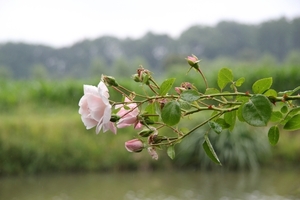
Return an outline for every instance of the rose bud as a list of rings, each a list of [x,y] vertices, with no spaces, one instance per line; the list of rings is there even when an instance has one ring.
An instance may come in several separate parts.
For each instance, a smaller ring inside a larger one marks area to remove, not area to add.
[[[148,129],[144,129],[137,134],[142,137],[147,137],[155,131],[151,129],[146,128]]]
[[[133,152],[141,152],[143,150],[144,146],[143,142],[141,140],[137,139],[134,139],[130,140],[126,142],[125,143],[125,148],[128,150],[126,151]]]
[[[118,83],[116,81],[114,77],[110,76],[102,75],[102,79],[105,84],[109,86],[113,86],[118,87]]]
[[[198,70],[199,69],[198,62],[200,62],[200,60],[194,55],[190,56],[189,56],[185,59],[187,60],[189,65],[194,68]]]

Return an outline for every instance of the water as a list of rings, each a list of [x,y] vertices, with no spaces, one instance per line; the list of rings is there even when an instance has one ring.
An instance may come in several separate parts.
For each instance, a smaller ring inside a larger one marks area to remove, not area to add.
[[[206,172],[200,171],[194,172],[174,171],[126,173],[99,173],[77,174],[62,174],[33,176],[15,177],[4,177],[0,178],[0,199],[7,200],[94,200],[141,200],[172,200],[187,199],[194,200],[198,199],[221,200],[252,200],[256,199],[273,200],[300,199],[300,170],[296,171],[292,170],[279,171],[273,170],[264,170],[256,172],[241,172],[237,173],[219,172]]]

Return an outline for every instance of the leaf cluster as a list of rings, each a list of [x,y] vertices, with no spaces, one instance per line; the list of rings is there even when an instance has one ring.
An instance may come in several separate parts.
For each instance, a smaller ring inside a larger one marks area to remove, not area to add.
[[[250,91],[241,92],[239,89],[245,81],[245,77],[235,78],[231,69],[225,68],[219,69],[217,82],[218,88],[211,88],[207,86],[205,91],[199,91],[192,83],[184,82],[179,86],[175,86],[176,94],[171,90],[174,86],[175,78],[171,78],[164,80],[160,85],[156,82],[148,70],[140,69],[139,76],[143,77],[143,73],[147,73],[147,81],[140,80],[140,85],[151,90],[144,90],[145,94],[137,94],[119,86],[118,91],[122,91],[123,95],[132,96],[136,97],[135,101],[141,111],[139,118],[143,124],[149,129],[149,134],[138,134],[138,137],[145,142],[147,146],[153,149],[166,149],[168,156],[173,160],[176,154],[174,146],[179,143],[196,130],[203,128],[204,138],[202,146],[209,158],[214,162],[221,165],[220,161],[209,138],[210,130],[222,135],[223,130],[227,129],[231,132],[235,127],[237,120],[255,127],[269,126],[268,136],[270,144],[274,145],[278,142],[281,128],[292,131],[300,129],[300,107],[293,102],[300,99],[300,97],[297,93],[300,88],[300,86],[292,90],[281,92],[272,89],[273,80],[272,77],[263,78],[254,82]],[[192,118],[195,114],[204,112],[208,117],[193,127],[186,127],[182,121],[185,118]],[[196,71],[201,73],[202,78],[206,80],[201,71]],[[166,128],[169,131],[159,131]]]

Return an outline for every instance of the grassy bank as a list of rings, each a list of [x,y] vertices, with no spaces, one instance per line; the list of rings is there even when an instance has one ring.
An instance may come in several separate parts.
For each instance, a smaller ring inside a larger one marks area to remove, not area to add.
[[[136,133],[131,127],[119,130],[117,135],[110,133],[100,133],[96,135],[94,129],[86,130],[80,119],[78,112],[78,101],[83,94],[82,85],[87,84],[96,85],[99,81],[66,80],[54,82],[48,81],[10,81],[0,81],[0,175],[44,173],[48,172],[83,171],[128,170],[159,168],[163,169],[173,167],[184,168],[188,167],[197,168],[211,166],[201,147],[201,131],[187,138],[194,146],[184,143],[177,146],[178,159],[170,160],[163,151],[159,151],[160,161],[153,161],[146,151],[135,154],[127,152],[124,147],[124,142],[135,137]],[[274,147],[268,146],[272,155],[262,155],[262,159],[257,159],[257,163],[265,166],[284,165],[292,166],[300,164],[300,134],[295,132],[282,132],[279,143]],[[245,89],[250,88],[252,83],[259,78],[272,76],[275,82],[274,87],[290,89],[300,84],[299,76],[296,76],[299,68],[277,69],[268,68],[245,69],[246,77]],[[251,129],[240,134],[240,138],[233,134],[222,135],[221,139],[216,136],[210,139],[221,147],[216,147],[221,161],[227,159],[223,150],[227,148],[230,155],[232,151],[239,152],[239,148],[245,148],[245,146],[238,147],[233,144],[239,144],[250,141],[254,144],[261,144],[253,139],[245,141],[240,139],[251,137],[256,138]],[[229,163],[234,169],[250,164],[245,153],[241,159],[232,158],[223,164]],[[259,154],[258,146],[253,145],[248,149],[243,149],[244,152],[249,152],[253,154]],[[214,81],[218,71],[209,72],[208,80]],[[136,83],[128,79],[125,83],[130,89],[136,87]],[[199,77],[194,77],[195,74],[191,74],[190,82],[199,84]],[[234,72],[237,79],[241,76],[241,71]],[[176,74],[187,72],[180,69]],[[224,146],[222,141],[231,141]],[[178,82],[186,80],[179,77]],[[116,98],[116,94],[112,93],[112,98]],[[194,120],[187,122],[193,124]],[[266,134],[265,130],[260,133]],[[241,165],[236,164],[241,161]]]
[[[57,171],[82,171],[115,170],[124,170],[151,167],[151,159],[144,155],[132,155],[124,149],[124,142],[131,138],[132,134],[119,132],[117,136],[111,133],[101,133],[97,136],[94,129],[87,131],[81,122],[80,117],[76,110],[70,109],[58,108],[49,110],[45,109],[36,112],[32,112],[32,107],[28,107],[12,114],[5,115],[1,115],[0,120],[0,174],[22,174]],[[30,111],[26,112],[26,109],[30,109]],[[162,163],[152,163],[163,165]]]
[[[205,156],[200,144],[195,150],[185,147],[186,143],[179,145],[178,158],[174,161],[170,160],[163,151],[159,151],[160,159],[157,161],[153,161],[146,151],[139,153],[130,153],[125,150],[124,146],[124,142],[132,138],[136,133],[130,128],[124,129],[120,131],[115,135],[111,133],[103,133],[95,134],[94,130],[86,130],[81,121],[80,117],[74,109],[67,108],[43,109],[33,112],[33,106],[29,106],[11,114],[0,115],[0,175],[19,174],[27,174],[53,172],[86,171],[125,170],[146,170],[154,168],[164,169],[171,167],[178,167],[182,169],[189,167],[196,168],[211,167],[212,163],[207,159],[203,159]],[[300,149],[299,145],[300,137],[300,133],[285,133],[281,135],[280,142],[276,146],[271,148],[272,156],[268,155],[266,159],[257,160],[259,165],[269,165],[291,166],[300,164]],[[228,151],[228,139],[227,146],[223,145],[218,153],[221,160],[223,160],[224,168],[237,167],[240,161],[236,158],[225,161],[226,158],[222,152]],[[253,148],[245,149],[251,154],[262,154],[265,152],[259,152],[260,148],[253,146]],[[189,148],[199,138],[196,134],[189,139]],[[243,141],[232,134],[233,140],[241,145]],[[234,151],[240,151],[238,145]],[[211,139],[217,144],[218,140]],[[244,161],[245,166],[250,163]],[[266,140],[261,142],[267,142],[267,138],[263,138]],[[266,134],[266,132],[262,132],[259,134]]]

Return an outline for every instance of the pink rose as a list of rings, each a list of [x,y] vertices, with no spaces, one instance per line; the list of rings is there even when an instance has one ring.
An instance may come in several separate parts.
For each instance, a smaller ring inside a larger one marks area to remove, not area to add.
[[[137,105],[136,103],[133,103],[129,104],[125,104],[125,106],[119,105],[116,106],[116,109],[120,108],[120,109],[117,114],[117,115],[121,117],[117,124],[118,129],[119,128],[123,128],[132,125],[137,129],[142,127],[142,125],[138,120],[139,108],[138,110]],[[125,98],[125,102],[129,102],[131,101],[127,98]]]
[[[89,85],[84,85],[84,94],[80,100],[78,105],[80,106],[79,110],[79,114],[81,114],[81,118],[83,122],[87,129],[90,129],[96,126],[96,133],[99,133],[103,126],[103,132],[110,130],[114,133],[116,133],[116,128],[113,122],[110,121],[111,115],[111,106],[108,99],[109,95],[108,90],[105,84],[101,81],[98,85],[98,87],[93,86]]]
[[[137,139],[134,139],[130,140],[126,142],[125,143],[125,148],[128,150],[126,151],[133,152],[141,152],[143,150],[144,146],[143,142],[141,140]]]

